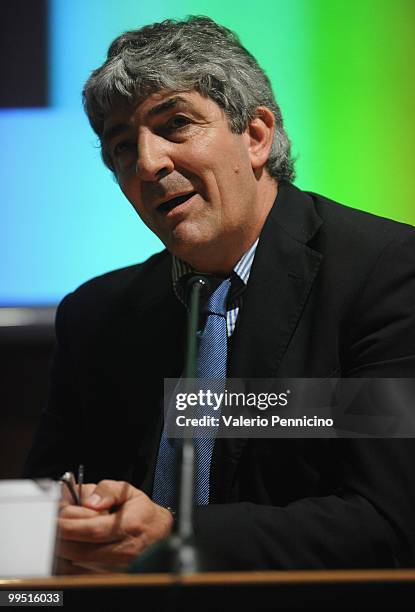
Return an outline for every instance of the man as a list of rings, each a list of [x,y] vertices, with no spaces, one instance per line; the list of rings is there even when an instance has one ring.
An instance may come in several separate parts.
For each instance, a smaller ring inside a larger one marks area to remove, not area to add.
[[[65,298],[57,312],[57,347],[53,367],[49,402],[27,464],[26,475],[57,477],[84,462],[88,485],[83,488],[83,507],[66,505],[60,513],[60,557],[75,563],[121,568],[151,544],[169,535],[174,521],[170,511],[154,500],[156,467],[161,455],[163,378],[180,377],[183,366],[186,310],[182,301],[181,277],[192,270],[232,280],[232,288],[227,301],[228,375],[235,377],[413,377],[415,366],[415,229],[349,209],[316,195],[302,192],[289,183],[293,176],[289,142],[266,75],[232,33],[207,18],[194,17],[182,22],[167,21],[123,34],[111,44],[106,63],[92,74],[84,89],[85,108],[92,126],[100,138],[104,162],[114,173],[123,192],[147,226],[160,237],[167,249],[143,263],[96,278]],[[414,451],[412,440],[299,440],[216,440],[208,469],[208,502],[196,507],[195,530],[202,546],[213,546],[224,563],[236,569],[403,566],[414,564]]]

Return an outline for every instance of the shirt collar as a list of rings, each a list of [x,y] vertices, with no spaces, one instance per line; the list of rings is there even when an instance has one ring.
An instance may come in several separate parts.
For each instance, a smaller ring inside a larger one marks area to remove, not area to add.
[[[232,283],[235,287],[234,291],[231,290],[231,294],[228,306],[243,292],[248,282],[259,238],[258,238],[251,247],[247,250],[234,267],[231,277]],[[180,282],[185,276],[197,273],[198,272],[187,263],[173,256],[172,267],[172,279],[174,291],[176,295],[182,303],[185,303],[183,287],[183,283]]]

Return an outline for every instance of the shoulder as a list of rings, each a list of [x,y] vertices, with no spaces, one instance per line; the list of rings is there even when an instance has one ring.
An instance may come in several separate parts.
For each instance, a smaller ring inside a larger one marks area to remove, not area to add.
[[[307,193],[322,222],[320,230],[309,244],[323,255],[324,261],[321,272],[323,278],[331,278],[340,292],[344,291],[357,303],[368,293],[376,294],[377,299],[385,301],[385,295],[397,295],[397,286],[405,287],[408,296],[413,295],[415,276],[415,227],[345,206],[315,193]]]
[[[309,245],[324,255],[341,256],[343,252],[348,253],[348,259],[369,254],[375,255],[390,243],[415,239],[415,228],[409,225],[371,214],[334,201],[324,196],[313,192],[303,191],[290,183],[282,182],[278,188],[278,195],[270,216],[282,229],[298,242]]]
[[[153,275],[163,274],[171,269],[171,258],[168,251],[164,250],[153,255],[143,262],[111,271],[93,278],[80,285],[71,295],[76,298],[86,300],[91,297],[95,300],[100,297],[117,299],[123,296],[131,290],[136,284],[140,284],[152,279]]]
[[[323,221],[321,229],[323,234],[329,235],[338,246],[343,245],[349,249],[355,248],[359,251],[381,250],[391,244],[409,241],[413,242],[415,238],[415,228],[410,225],[379,216],[350,207],[313,192],[304,192],[312,201],[316,211]]]
[[[163,250],[141,263],[112,271],[88,280],[64,298],[59,305],[56,318],[57,331],[64,325],[70,325],[72,331],[78,330],[82,332],[107,328],[115,318],[119,318],[132,311],[139,312],[141,308],[167,293],[171,290],[170,276],[171,272],[171,257],[167,251]]]

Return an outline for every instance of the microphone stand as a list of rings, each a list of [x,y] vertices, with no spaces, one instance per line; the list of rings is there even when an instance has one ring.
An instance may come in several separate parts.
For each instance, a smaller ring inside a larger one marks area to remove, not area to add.
[[[147,573],[172,572],[180,575],[195,573],[204,569],[208,569],[195,540],[193,525],[194,491],[195,451],[193,438],[187,437],[182,440],[179,478],[178,517],[171,534],[168,538],[153,545],[145,551],[131,564],[129,571],[136,573]],[[186,389],[186,380],[197,378],[197,336],[200,308],[200,300],[203,291],[208,289],[208,281],[203,276],[193,276],[188,283],[188,294],[190,291],[189,308],[187,326],[187,346],[183,379]]]

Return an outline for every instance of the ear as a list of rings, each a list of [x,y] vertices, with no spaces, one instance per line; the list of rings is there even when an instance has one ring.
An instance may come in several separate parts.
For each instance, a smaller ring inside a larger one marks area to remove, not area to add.
[[[271,110],[266,107],[258,107],[256,110],[256,116],[252,119],[248,125],[246,132],[249,138],[249,153],[253,170],[258,170],[264,167],[268,159],[271,149],[273,139],[275,123],[275,118]]]

